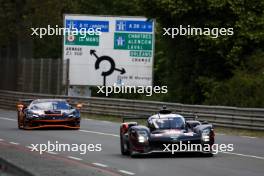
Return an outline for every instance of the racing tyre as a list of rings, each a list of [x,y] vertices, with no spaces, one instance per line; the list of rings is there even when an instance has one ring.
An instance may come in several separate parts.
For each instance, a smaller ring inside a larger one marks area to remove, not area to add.
[[[79,130],[80,128],[79,124],[78,126],[74,126],[77,127],[73,129],[75,130]]]
[[[128,152],[127,147],[123,140],[122,136],[121,138],[122,134],[120,134],[120,144],[121,154],[124,155],[128,155],[129,154],[129,150]]]
[[[74,125],[75,129],[74,127],[74,130],[79,130],[80,128],[80,121],[76,121]]]
[[[136,152],[132,149],[132,145],[130,141],[129,143],[129,146],[128,151],[130,152],[128,152],[131,158],[135,158],[136,156]]]
[[[18,122],[17,126],[18,124],[18,129],[23,129],[24,128],[23,124],[24,125],[22,117],[22,115],[23,117],[22,112],[18,112],[17,117],[17,124]]]
[[[28,123],[27,123],[25,118],[23,118],[23,129],[25,129],[29,126]]]

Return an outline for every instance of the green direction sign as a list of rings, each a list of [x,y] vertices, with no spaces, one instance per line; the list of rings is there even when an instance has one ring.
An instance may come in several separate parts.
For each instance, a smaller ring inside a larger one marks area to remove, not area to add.
[[[125,50],[152,50],[152,34],[142,33],[124,33],[116,32],[114,35],[114,49]]]
[[[152,51],[145,51],[133,50],[131,51],[130,52],[130,56],[135,57],[152,57]]]
[[[76,35],[72,35],[66,34],[65,41],[65,45],[75,45],[92,46],[99,46],[99,35],[92,35],[86,34],[88,35],[84,36],[80,34]]]

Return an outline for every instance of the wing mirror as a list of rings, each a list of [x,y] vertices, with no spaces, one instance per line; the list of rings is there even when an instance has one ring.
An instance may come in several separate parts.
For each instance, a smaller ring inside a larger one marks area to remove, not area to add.
[[[24,105],[22,104],[17,104],[17,109],[18,111],[22,111],[24,107]]]
[[[80,110],[81,108],[82,110],[83,105],[79,103],[76,105],[76,109]]]

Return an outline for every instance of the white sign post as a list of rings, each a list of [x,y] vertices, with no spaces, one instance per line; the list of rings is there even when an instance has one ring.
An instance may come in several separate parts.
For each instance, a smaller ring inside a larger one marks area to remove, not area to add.
[[[98,33],[83,35],[79,34],[75,35],[68,34],[64,35],[63,46],[63,60],[70,59],[69,70],[69,85],[76,86],[96,86],[101,85],[112,86],[115,84],[119,85],[140,86],[152,86],[153,76],[152,72],[154,55],[154,21],[141,17],[125,17],[103,16],[73,15],[68,14],[64,16],[64,28],[76,28],[80,32],[84,27],[86,31],[95,31]]]

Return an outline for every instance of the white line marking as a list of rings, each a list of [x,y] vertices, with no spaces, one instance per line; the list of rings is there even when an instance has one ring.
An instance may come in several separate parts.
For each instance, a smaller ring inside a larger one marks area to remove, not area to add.
[[[222,153],[234,155],[246,157],[255,158],[264,160],[264,157],[251,155],[242,154],[238,153],[228,152],[220,152]]]
[[[31,146],[26,146],[27,148],[32,149],[34,148]]]
[[[84,132],[97,134],[104,135],[108,136],[119,137],[119,135],[109,133],[105,133],[93,131],[84,130],[80,130],[78,131]]]
[[[0,119],[4,120],[15,121],[16,121],[16,119],[6,118],[4,117],[0,117]]]
[[[93,119],[84,118],[86,119],[82,119],[84,120],[91,121]]]
[[[129,175],[135,175],[135,173],[123,170],[118,170],[119,172]]]
[[[80,161],[83,160],[83,159],[71,156],[68,156],[68,158]]]
[[[100,122],[107,123],[112,123],[109,121],[102,121]]]
[[[102,167],[109,167],[107,165],[99,163],[91,163],[94,165]]]
[[[0,141],[4,141],[4,139],[0,139]]]
[[[53,154],[53,155],[57,155],[58,153],[50,151],[46,151],[46,153]]]
[[[19,143],[13,142],[8,142],[11,144],[15,145],[19,145]]]
[[[241,137],[254,139],[258,137],[246,136],[241,136]]]

